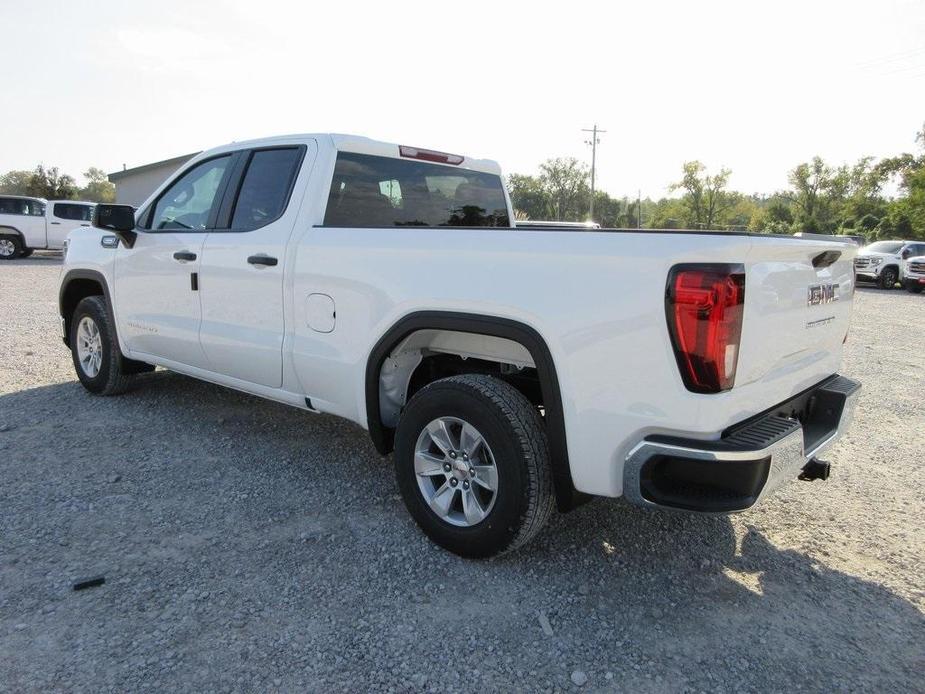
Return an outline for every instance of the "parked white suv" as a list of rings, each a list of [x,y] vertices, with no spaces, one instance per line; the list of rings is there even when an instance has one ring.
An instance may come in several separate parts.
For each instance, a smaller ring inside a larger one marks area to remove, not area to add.
[[[925,242],[917,241],[878,241],[860,249],[855,259],[855,268],[858,280],[875,281],[882,289],[891,289],[899,282],[904,284],[904,261],[911,257],[925,255]]]
[[[792,478],[825,478],[829,467],[816,459],[847,427],[860,384],[837,374],[852,307],[854,244],[742,233],[516,227],[499,167],[491,161],[340,135],[300,135],[232,144],[199,154],[139,208],[100,204],[93,232],[72,234],[62,270],[59,300],[62,330],[81,383],[94,394],[124,391],[132,375],[156,365],[311,411],[343,416],[368,429],[378,451],[393,455],[398,485],[409,512],[435,542],[464,556],[486,556],[522,545],[540,530],[554,505],[566,511],[590,495],[622,497],[642,506],[713,512],[743,511]]]
[[[903,285],[910,293],[921,293],[925,287],[925,251],[922,255],[908,258],[904,263],[903,268],[904,279],[903,280]]]
[[[95,203],[70,200],[51,200],[22,196],[0,195],[0,259],[7,260],[30,256],[35,249],[62,249],[67,236],[76,226],[90,227]]]

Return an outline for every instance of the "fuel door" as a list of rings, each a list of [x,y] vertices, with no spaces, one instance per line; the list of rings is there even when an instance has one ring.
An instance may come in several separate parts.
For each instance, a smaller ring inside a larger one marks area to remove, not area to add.
[[[307,303],[307,322],[309,327],[316,332],[325,333],[329,333],[334,330],[336,313],[334,300],[328,295],[320,293],[313,293],[308,296]]]

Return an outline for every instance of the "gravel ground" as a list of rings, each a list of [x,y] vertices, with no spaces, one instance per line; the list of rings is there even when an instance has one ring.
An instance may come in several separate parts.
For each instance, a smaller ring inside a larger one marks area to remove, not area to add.
[[[56,296],[59,259],[49,254],[0,266],[0,584],[0,689],[8,691],[460,691],[501,690],[762,691],[831,690],[925,691],[925,476],[922,462],[925,296],[860,289],[843,372],[865,383],[854,427],[830,454],[834,476],[827,482],[793,483],[755,511],[726,518],[640,511],[617,500],[598,500],[553,521],[535,542],[515,554],[486,562],[462,560],[431,545],[408,517],[400,501],[388,459],[379,458],[362,429],[332,417],[311,415],[164,371],[145,376],[139,388],[121,398],[93,398],[76,381],[68,353],[57,337]],[[105,573],[106,585],[74,593],[72,580]]]

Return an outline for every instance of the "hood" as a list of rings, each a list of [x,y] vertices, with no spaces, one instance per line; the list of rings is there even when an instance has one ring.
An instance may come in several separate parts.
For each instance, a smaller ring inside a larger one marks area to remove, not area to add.
[[[869,251],[859,251],[856,257],[860,258],[865,257],[875,257],[895,259],[899,255],[888,253],[877,252]]]

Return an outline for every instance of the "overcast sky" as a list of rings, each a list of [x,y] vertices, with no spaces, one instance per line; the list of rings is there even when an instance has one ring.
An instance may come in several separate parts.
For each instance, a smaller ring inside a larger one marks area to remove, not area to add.
[[[294,132],[348,132],[401,143],[496,159],[507,172],[531,173],[549,156],[576,156],[591,162],[581,129],[597,122],[605,130],[598,153],[598,186],[614,195],[663,196],[685,160],[700,159],[712,168],[731,167],[735,189],[770,192],[786,185],[786,170],[816,154],[837,163],[913,150],[915,133],[925,120],[925,3],[920,0],[851,2],[592,2],[362,1],[276,3],[270,0],[207,2],[160,0],[156,2],[0,0],[0,61],[5,79],[0,95],[0,172],[43,163],[76,175],[91,165],[114,171],[236,140]]]

